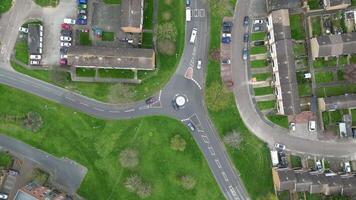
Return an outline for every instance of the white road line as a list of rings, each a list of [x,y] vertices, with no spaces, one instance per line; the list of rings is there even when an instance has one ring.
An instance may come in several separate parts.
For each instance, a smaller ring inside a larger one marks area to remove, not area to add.
[[[109,110],[110,113],[120,113],[120,111],[116,110]]]
[[[182,123],[183,122],[190,120],[190,118],[184,118],[186,119],[181,119]]]
[[[204,142],[208,144],[209,142],[209,138],[205,135],[201,135],[202,138]]]
[[[218,167],[218,168],[222,168],[221,164],[218,159],[215,159],[215,162]]]
[[[211,155],[215,155],[215,152],[212,146],[209,146],[208,148],[210,152]]]
[[[160,90],[159,94],[158,101],[160,101],[162,92],[162,90]]]
[[[192,78],[191,80],[197,85],[200,90],[202,89],[202,88],[198,82],[194,79]]]
[[[86,106],[88,106],[88,104],[80,102],[82,103],[79,104]]]
[[[227,176],[225,172],[224,171],[222,172],[221,173],[225,181],[228,182],[229,181]]]
[[[136,110],[134,109],[131,109],[123,111],[127,113],[128,112],[132,112]]]
[[[75,100],[69,97],[64,97],[67,99],[71,101],[75,101]]]
[[[100,111],[104,111],[104,110],[100,108],[94,107],[94,110]]]

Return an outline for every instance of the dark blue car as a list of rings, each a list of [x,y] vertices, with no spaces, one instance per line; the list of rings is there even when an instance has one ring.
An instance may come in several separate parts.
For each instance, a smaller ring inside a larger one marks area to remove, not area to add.
[[[78,0],[78,4],[87,4],[87,0]]]
[[[77,24],[80,25],[87,25],[87,19],[77,19]]]
[[[229,37],[222,37],[222,43],[229,44],[231,42],[231,38]]]

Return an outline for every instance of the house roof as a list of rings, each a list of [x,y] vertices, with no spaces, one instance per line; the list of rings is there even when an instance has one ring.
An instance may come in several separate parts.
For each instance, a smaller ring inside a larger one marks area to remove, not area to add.
[[[323,98],[323,101],[325,105],[325,110],[328,111],[326,110],[344,109],[352,108],[356,107],[356,94],[346,94],[348,95],[332,96]]]
[[[296,78],[295,62],[293,54],[293,44],[291,39],[280,40],[275,42],[276,46],[279,78],[281,90],[282,99],[283,99],[284,114],[287,115],[297,114],[301,112],[299,97],[298,90],[298,86]]]
[[[41,54],[40,50],[40,25],[38,24],[29,24],[28,27],[28,44],[29,54]]]
[[[356,52],[356,32],[352,32],[350,33],[331,35],[324,35],[316,38],[312,38],[311,40],[311,44],[312,44],[314,48],[318,48],[316,52],[313,52],[313,56],[314,58],[318,57],[337,56],[342,55],[351,54]]]
[[[143,9],[144,1],[142,0],[122,0],[121,3],[121,27],[132,27],[142,29],[143,19]]]
[[[333,6],[336,6],[344,4],[351,4],[351,0],[328,0],[326,1],[328,5],[326,5],[331,7]]]
[[[281,10],[276,10],[271,12],[273,27],[275,41],[276,40],[290,39],[291,37],[291,31],[290,26],[289,13],[288,9],[279,9]]]
[[[15,197],[14,196],[14,200],[38,200],[38,199],[27,193],[20,190],[18,190]]]
[[[268,11],[276,10],[281,9],[291,9],[301,7],[302,3],[301,4],[301,0],[267,0],[267,5]]]
[[[155,54],[153,49],[129,48],[112,48],[92,46],[74,46],[69,48],[68,53],[68,65],[81,66],[106,67],[110,67],[124,69],[152,70],[155,68]]]

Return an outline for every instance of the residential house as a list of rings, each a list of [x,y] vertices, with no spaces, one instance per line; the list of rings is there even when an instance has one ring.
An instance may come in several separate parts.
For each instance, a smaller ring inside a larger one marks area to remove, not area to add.
[[[318,37],[310,39],[311,47],[312,58],[315,59],[319,57],[328,57],[344,55],[355,53],[356,53],[356,32],[352,32],[350,33],[341,34],[329,35],[325,35]]]
[[[35,183],[36,182],[32,182],[27,185],[19,189],[16,194],[14,198],[14,200],[66,200],[71,199],[68,197],[64,194],[60,192],[55,191],[47,187],[42,186]]]
[[[300,0],[266,0],[267,9],[269,12],[274,10],[285,9],[291,9],[300,8],[302,5],[302,1]]]
[[[356,106],[356,94],[344,94],[346,95],[334,96],[326,97],[322,98],[318,98],[318,103],[320,111],[331,111],[339,109],[344,109],[355,108]]]
[[[296,78],[295,63],[293,51],[293,45],[291,37],[291,33],[289,17],[289,13],[288,9],[282,9],[273,11],[269,14],[267,22],[269,44],[269,48],[272,62],[273,75],[273,79],[275,87],[275,93],[277,97],[277,110],[279,114],[286,115],[293,115],[301,113],[299,98],[297,81]]]
[[[155,70],[155,53],[153,49],[129,48],[113,48],[93,46],[74,46],[68,49],[68,65],[71,65],[75,67],[92,68],[120,69],[143,70]]]
[[[122,0],[121,3],[121,27],[122,31],[129,33],[141,33],[143,28],[143,14],[144,0]]]

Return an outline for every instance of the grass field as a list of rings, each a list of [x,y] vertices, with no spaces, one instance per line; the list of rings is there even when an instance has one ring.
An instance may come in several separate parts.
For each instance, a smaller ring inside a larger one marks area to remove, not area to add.
[[[25,64],[28,64],[29,62],[29,57],[27,41],[28,40],[20,39],[16,42],[15,47],[15,58]]]
[[[322,113],[322,117],[323,119],[324,125],[328,125],[331,124],[336,125],[336,123],[342,121],[342,117],[344,114],[348,114],[348,110],[336,110],[334,111],[325,111]]]
[[[314,16],[316,17],[311,17],[312,25],[312,33],[313,37],[316,37],[321,36],[322,32],[321,25],[321,17],[319,16]]]
[[[265,46],[253,46],[255,47],[251,47],[250,50],[250,54],[252,55],[266,53],[267,51],[267,47]]]
[[[342,81],[345,80],[344,75],[344,71],[342,70],[338,70],[337,73],[337,79],[338,81]]]
[[[94,77],[95,75],[95,71],[96,71],[95,69],[81,68],[76,68],[76,75],[82,77]]]
[[[121,2],[121,0],[102,0],[107,4],[120,4]]]
[[[292,167],[293,168],[299,167],[297,168],[302,167],[301,158],[299,156],[291,155],[290,158],[291,163]]]
[[[0,121],[0,132],[21,140],[35,147],[60,157],[67,157],[76,161],[88,168],[88,172],[79,190],[79,194],[88,200],[101,199],[138,199],[137,195],[126,190],[123,184],[126,178],[132,174],[139,174],[143,180],[152,186],[152,195],[149,199],[224,199],[202,154],[185,126],[175,120],[159,116],[120,121],[109,121],[99,120],[23,92],[0,85],[1,101],[0,112],[10,115],[21,115],[34,110],[40,114],[44,120],[44,126],[35,134],[22,128],[21,124],[13,123],[6,121]],[[119,163],[118,156],[121,151],[127,148],[136,149],[139,153],[139,162],[138,166],[130,170],[122,167]],[[182,175],[190,175],[196,178],[197,183],[194,189],[190,191],[184,190],[180,185],[177,178]],[[173,151],[170,147],[170,139],[178,133],[186,142],[186,148],[184,152]]]
[[[144,15],[143,28],[146,29],[152,29],[153,27],[153,1],[155,0],[145,0],[144,3]]]
[[[269,152],[267,146],[246,129],[236,107],[234,97],[232,93],[222,89],[223,88],[220,75],[220,66],[219,62],[210,58],[207,69],[206,92],[206,97],[205,97],[208,108],[209,114],[217,130],[222,137],[230,132],[234,130],[238,131],[241,135],[243,140],[238,151],[227,147],[227,150],[233,162],[233,163],[240,173],[245,186],[250,195],[251,199],[263,199],[268,194],[273,192],[271,172],[271,164]],[[226,5],[220,5],[220,1],[210,0],[211,15],[210,44],[209,50],[212,51],[219,48],[220,42],[220,35],[222,16],[228,15],[229,11],[224,9],[226,9],[230,6]],[[214,93],[218,98],[208,98]],[[251,166],[255,166],[253,170],[251,170]]]
[[[303,56],[307,55],[306,54],[306,52],[305,48],[304,43],[294,43],[293,46],[294,56],[298,57]]]
[[[153,33],[148,32],[144,32],[142,35],[142,47],[145,48],[153,48]]]
[[[299,95],[300,97],[304,97],[311,96],[312,94],[312,89],[310,84],[308,83],[304,83],[306,84],[298,84],[298,89]]]
[[[275,124],[276,124],[284,128],[288,128],[289,126],[288,121],[288,117],[283,115],[268,115],[267,118],[272,122]]]
[[[89,32],[80,32],[79,39],[79,41],[80,45],[89,46],[93,43],[92,42],[90,39]]]
[[[115,39],[115,33],[113,32],[107,32],[103,31],[102,36],[102,40],[105,41],[114,41]]]
[[[261,110],[271,109],[275,108],[276,104],[276,101],[274,100],[270,100],[272,101],[261,101],[257,102],[258,108]]]
[[[251,39],[252,41],[263,40],[265,39],[267,35],[266,32],[256,32],[251,34]]]
[[[348,63],[348,62],[347,58],[348,60],[347,55],[342,55],[341,57],[340,55],[338,61],[339,65],[344,65]]]
[[[308,5],[311,10],[320,9],[323,7],[320,5],[320,1],[318,0],[308,0]]]
[[[251,63],[251,67],[254,68],[260,68],[268,66],[268,64],[267,60],[263,59],[264,60],[253,60],[249,63]]]
[[[0,168],[2,167],[6,168],[9,167],[12,161],[12,158],[9,154],[4,152],[0,152]]]
[[[264,95],[273,94],[274,88],[273,88],[269,86],[266,87],[254,88],[254,92],[255,96],[259,96]]]
[[[303,19],[301,14],[295,14],[290,16],[291,34],[292,38],[296,40],[304,40],[305,38],[305,32],[303,24]]]
[[[317,84],[320,83],[325,83],[332,82],[333,80],[333,72],[318,72],[316,73],[315,74],[315,80]]]
[[[337,65],[337,58],[335,57],[331,57],[327,60],[326,60],[323,58],[317,58],[317,59],[313,61],[313,65],[315,68],[328,67],[332,67]]]
[[[339,86],[321,87],[317,88],[316,92],[317,96],[317,97],[334,96],[342,95],[348,93],[356,93],[356,86],[354,85],[339,85]]]
[[[7,12],[12,6],[12,0],[1,0],[0,3],[0,14],[3,13]]]
[[[99,72],[100,77],[113,78],[125,78],[130,79],[134,78],[134,72],[130,70],[113,69],[100,69]]]
[[[35,3],[42,7],[55,7],[59,4],[59,0],[35,0]]]
[[[264,73],[254,74],[252,76],[254,79],[255,77],[257,81],[263,81],[268,80],[266,79],[272,77],[272,73],[270,73],[266,72],[268,73]]]

